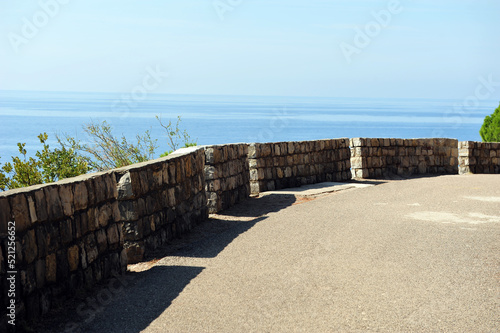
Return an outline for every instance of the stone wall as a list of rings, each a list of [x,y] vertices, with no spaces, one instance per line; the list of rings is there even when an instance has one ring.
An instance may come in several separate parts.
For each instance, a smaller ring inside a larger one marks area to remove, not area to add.
[[[493,173],[497,174],[500,173],[500,143],[488,143],[469,141],[463,141],[458,144],[459,152],[459,173],[462,174],[472,173],[476,174],[485,173]]]
[[[261,192],[328,181],[345,181],[351,178],[350,169],[350,162],[349,139],[343,138],[312,141],[266,143],[250,143],[248,156],[249,160],[251,194],[255,195]]]
[[[125,247],[129,263],[135,263],[142,260],[147,250],[153,249],[182,233],[189,231],[195,224],[206,219],[208,215],[206,203],[204,173],[204,150],[199,148],[188,148],[179,150],[162,159],[133,165],[115,170],[118,182],[118,206],[120,214],[120,222],[124,222],[124,231]]]
[[[5,312],[11,297],[7,297],[8,284],[6,278],[15,275],[16,286],[15,291],[18,321],[25,316],[31,319],[47,313],[50,307],[65,297],[73,295],[79,288],[90,288],[97,282],[125,271],[127,263],[126,253],[123,249],[124,238],[116,199],[116,181],[114,172],[106,172],[78,177],[51,184],[29,187],[0,193],[0,233],[2,257],[0,267],[0,281],[2,293],[0,314],[5,320]],[[15,239],[15,266],[11,267],[6,262],[9,242]],[[7,229],[15,221],[15,231],[9,239]],[[16,270],[17,274],[9,273]]]
[[[232,206],[236,203],[248,197],[250,192],[248,160],[247,158],[248,152],[248,144],[228,144],[224,145],[205,146],[205,173],[206,191],[208,202],[207,202],[209,213],[216,213]]]
[[[95,283],[125,271],[127,264],[141,261],[149,251],[190,229],[197,223],[207,218],[209,213],[215,213],[228,208],[252,194],[273,190],[327,181],[347,181],[352,177],[363,178],[378,178],[394,174],[405,176],[416,174],[456,174],[458,170],[458,141],[450,139],[388,139],[344,138],[312,141],[218,145],[182,149],[164,158],[105,172],[86,175],[53,183],[4,192],[0,192],[0,288],[2,292],[0,315],[4,318],[9,300],[7,296],[9,271],[16,270],[16,291],[17,319],[37,317],[46,313],[52,305],[74,294],[79,289],[91,288]],[[460,173],[500,173],[500,143],[460,142]],[[15,268],[9,268],[9,232],[10,222],[15,222]]]
[[[392,175],[407,176],[418,174],[458,174],[458,141],[454,139],[405,139],[383,138],[354,138],[350,140],[351,150],[351,156],[352,176],[356,178],[380,178]]]
[[[102,173],[90,174],[49,184],[29,187],[0,193],[0,287],[2,292],[0,314],[0,328],[5,317],[7,307],[10,271],[16,271],[15,301],[17,308],[16,320],[36,318],[46,313],[52,306],[73,295],[79,290],[91,288],[95,283],[125,271],[128,263],[140,261],[148,250],[154,248],[179,234],[190,230],[194,224],[207,218],[208,214],[204,176],[205,153],[203,148],[182,149],[167,157]],[[15,240],[15,265],[11,269],[8,254],[11,239]],[[15,221],[15,232],[10,239],[8,227]]]

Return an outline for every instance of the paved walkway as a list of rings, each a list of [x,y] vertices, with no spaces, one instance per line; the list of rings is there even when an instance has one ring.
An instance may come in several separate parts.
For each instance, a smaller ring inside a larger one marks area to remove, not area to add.
[[[317,197],[299,197],[276,193],[248,201],[235,207],[211,222],[215,230],[203,225],[191,244],[180,243],[170,255],[160,260],[150,269],[131,274],[123,292],[114,296],[109,305],[87,325],[80,326],[80,332],[450,332],[500,332],[500,175],[475,175],[471,176],[445,176],[398,181],[380,182],[376,185],[353,188]],[[73,320],[80,320],[76,313]]]

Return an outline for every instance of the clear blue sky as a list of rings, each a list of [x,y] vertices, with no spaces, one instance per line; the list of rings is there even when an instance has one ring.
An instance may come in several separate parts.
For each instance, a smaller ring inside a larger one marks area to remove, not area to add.
[[[390,14],[390,23],[379,31],[372,24],[372,36],[369,46],[358,47],[358,53],[352,55],[350,64],[339,46],[348,44],[355,47],[356,28],[364,29],[375,20],[372,13],[387,9],[391,1],[365,0],[220,0],[216,3],[233,7],[220,18],[212,0],[105,0],[52,0],[32,1],[0,1],[0,90],[25,90],[129,92],[143,81],[149,68],[157,68],[170,74],[153,89],[157,93],[358,97],[464,98],[474,93],[480,75],[500,83],[500,0],[400,0],[398,13]],[[37,35],[31,36],[26,22],[39,25]],[[42,9],[41,3],[59,3],[59,8]],[[500,98],[500,85],[490,98]]]

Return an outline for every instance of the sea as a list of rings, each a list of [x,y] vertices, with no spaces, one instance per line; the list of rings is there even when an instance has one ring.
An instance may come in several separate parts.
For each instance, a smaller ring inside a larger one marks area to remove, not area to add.
[[[89,142],[83,128],[86,124],[106,121],[112,128],[116,137],[125,136],[129,142],[134,142],[136,135],[149,130],[153,138],[158,140],[158,155],[169,150],[167,133],[155,117],[160,116],[163,123],[176,122],[177,116],[181,117],[180,128],[188,132],[192,140],[201,145],[247,142],[267,142],[311,140],[348,137],[374,137],[419,138],[442,137],[464,140],[481,141],[479,131],[485,116],[493,113],[498,104],[497,100],[481,100],[466,98],[462,100],[366,98],[252,96],[194,95],[152,94],[138,96],[116,93],[15,91],[0,91],[0,164],[10,161],[12,156],[18,156],[17,143],[26,143],[27,155],[32,157],[42,146],[36,136],[45,132],[50,136],[48,142],[51,147],[57,147],[56,135],[62,136],[66,134],[75,137],[83,142]]]

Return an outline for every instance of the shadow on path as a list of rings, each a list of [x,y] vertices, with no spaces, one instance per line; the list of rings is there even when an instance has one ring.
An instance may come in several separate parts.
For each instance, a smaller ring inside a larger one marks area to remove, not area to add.
[[[214,258],[227,246],[240,235],[267,218],[266,214],[279,211],[296,203],[296,198],[292,195],[268,195],[258,198],[250,198],[223,212],[214,215],[194,228],[188,233],[160,248],[148,256],[149,263],[141,263],[142,269],[129,271],[123,276],[106,281],[79,299],[72,299],[57,311],[51,311],[45,320],[32,327],[38,332],[140,332],[147,327],[166,310],[190,282],[206,268],[195,265],[167,265],[155,264],[162,258],[176,257],[195,258]]]
[[[155,251],[150,251],[146,260],[157,260],[166,256],[176,256],[202,258],[211,258],[215,257],[229,244],[241,234],[249,230],[256,224],[266,218],[266,214],[277,212],[296,203],[297,199],[294,195],[277,195],[274,194],[256,198],[249,198],[226,210],[217,214],[211,215],[209,219],[201,223],[188,233],[183,235],[177,239],[172,240],[166,245],[161,247]]]
[[[203,271],[204,267],[178,266],[156,266],[144,272],[129,274],[125,277],[126,284],[122,290],[114,295],[107,293],[113,296],[103,304],[100,290],[95,297],[87,298],[84,306],[79,308],[72,318],[77,324],[75,330],[66,330],[66,332],[93,332],[97,333],[106,332],[128,332],[133,333],[142,331],[153,321],[170,306],[172,302],[182,291],[190,281]],[[71,322],[65,326],[71,328]],[[94,311],[97,306],[99,311]]]

